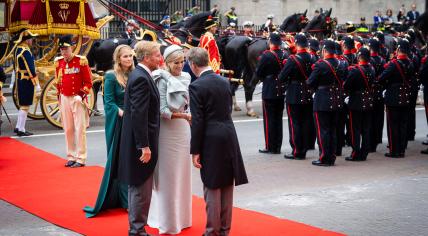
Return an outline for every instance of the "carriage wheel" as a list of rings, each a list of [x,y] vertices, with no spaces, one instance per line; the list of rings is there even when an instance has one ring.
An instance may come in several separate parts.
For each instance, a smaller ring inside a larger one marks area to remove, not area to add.
[[[60,108],[58,99],[57,95],[58,93],[56,85],[56,82],[54,78],[51,78],[44,88],[42,95],[41,103],[42,111],[49,123],[58,128],[62,128]],[[94,94],[92,88],[87,97],[88,104],[90,109],[92,110],[94,105]]]
[[[28,117],[35,120],[40,120],[45,118],[43,113],[39,105],[40,97],[41,99],[41,94],[39,93],[35,93],[34,99],[33,101],[33,105],[30,106],[28,113]],[[17,87],[17,82],[15,79],[14,85],[12,91],[12,95],[13,101],[15,105],[18,110],[20,109],[20,106],[18,102]]]

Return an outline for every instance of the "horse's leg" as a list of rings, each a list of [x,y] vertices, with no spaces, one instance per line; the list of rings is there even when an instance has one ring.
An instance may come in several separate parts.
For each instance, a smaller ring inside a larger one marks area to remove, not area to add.
[[[255,90],[255,88],[257,84],[256,80],[257,80],[256,76],[251,73],[247,72],[245,72],[243,77],[244,81],[244,85],[245,97],[246,102],[247,116],[254,117],[258,117],[258,115],[254,110],[252,101],[253,99],[253,94]]]
[[[230,84],[232,93],[233,104],[233,107],[234,111],[240,111],[242,110],[237,103],[235,93],[239,86],[239,84],[237,83],[232,83]]]

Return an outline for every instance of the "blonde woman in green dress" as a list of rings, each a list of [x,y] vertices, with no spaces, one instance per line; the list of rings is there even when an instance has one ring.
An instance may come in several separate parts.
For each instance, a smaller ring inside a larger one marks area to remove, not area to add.
[[[86,217],[92,217],[104,210],[114,208],[128,208],[127,200],[128,190],[126,185],[119,182],[117,178],[118,168],[120,136],[121,136],[124,100],[124,96],[128,75],[134,68],[134,64],[133,57],[134,53],[131,47],[127,45],[119,45],[115,50],[113,56],[114,64],[114,68],[106,73],[104,77],[104,99],[105,121],[105,132],[107,152],[107,161],[104,174],[96,202],[94,208],[87,206],[83,209],[86,213]]]

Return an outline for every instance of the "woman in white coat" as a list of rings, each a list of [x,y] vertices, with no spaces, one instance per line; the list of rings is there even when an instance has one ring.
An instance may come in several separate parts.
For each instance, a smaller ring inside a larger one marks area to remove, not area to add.
[[[160,98],[160,110],[161,116],[159,142],[159,153],[158,162],[154,174],[154,186],[148,220],[149,226],[159,229],[159,234],[176,234],[180,233],[182,229],[190,227],[192,222],[191,169],[190,146],[190,126],[191,116],[188,109],[189,99],[188,87],[190,83],[191,78],[189,74],[182,71],[184,64],[184,53],[182,48],[177,45],[171,45],[165,49],[164,54],[165,66],[165,70],[160,69],[153,72],[153,76],[159,90]]]

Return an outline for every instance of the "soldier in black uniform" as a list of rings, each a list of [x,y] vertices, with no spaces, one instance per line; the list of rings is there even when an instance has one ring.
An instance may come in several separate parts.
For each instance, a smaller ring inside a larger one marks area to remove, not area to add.
[[[408,141],[412,141],[415,140],[416,130],[416,104],[419,88],[420,90],[418,79],[419,70],[421,63],[421,59],[419,49],[414,45],[415,43],[415,37],[412,33],[412,37],[408,34],[406,34],[405,37],[409,42],[411,46],[410,47],[410,51],[408,55],[409,58],[413,63],[416,74],[416,80],[412,83],[411,88],[411,93],[409,113],[409,120],[407,132],[407,137]],[[413,32],[414,34],[413,30],[408,32]]]
[[[358,62],[359,63],[348,68],[348,76],[344,84],[344,88],[349,94],[348,100],[349,118],[352,152],[351,156],[344,158],[348,161],[365,161],[369,152],[370,146],[370,132],[372,120],[373,99],[372,94],[372,85],[375,79],[375,71],[372,65],[370,65],[370,53],[369,49],[362,47],[357,54]]]
[[[338,121],[336,129],[337,140],[336,144],[335,155],[337,156],[341,156],[342,154],[342,149],[345,145],[347,142],[350,146],[351,141],[350,140],[350,136],[346,134],[345,133],[345,126],[347,131],[349,130],[349,126],[346,126],[348,119],[348,110],[345,103],[343,103],[343,105],[338,111]],[[335,40],[335,46],[336,52],[335,57],[339,62],[341,66],[347,70],[349,66],[348,59],[343,55],[343,51],[341,46],[339,42]],[[338,74],[340,79],[345,82],[346,76],[342,75],[343,74]],[[344,91],[343,97],[346,97],[346,91]]]
[[[307,80],[312,71],[312,64],[316,62],[314,57],[307,52],[308,40],[304,34],[297,34],[294,38],[297,51],[297,55],[291,55],[288,59],[283,69],[279,75],[280,81],[286,84],[287,89],[285,98],[288,117],[289,137],[289,142],[292,148],[292,153],[284,156],[287,159],[293,159],[302,160],[306,158],[306,152],[314,146],[315,138],[315,129],[313,119],[313,101],[312,96],[313,92],[306,83]]]
[[[383,89],[380,84],[375,83],[371,86],[373,86],[373,110],[370,140],[370,152],[375,152],[378,144],[382,143],[385,109],[383,95],[382,96]],[[371,55],[370,64],[375,68],[376,78],[380,76],[384,70],[384,66],[386,62],[384,58],[379,55],[380,49],[380,41],[376,38],[369,39],[370,57]]]
[[[327,38],[324,42],[322,53],[324,59],[320,60],[314,64],[313,71],[307,81],[307,84],[312,88],[316,89],[313,103],[314,117],[317,134],[320,156],[318,160],[312,162],[313,165],[322,166],[333,166],[336,158],[335,149],[337,140],[336,133],[336,128],[338,117],[338,111],[343,105],[343,81],[340,79],[339,74],[346,74],[339,62],[335,57],[335,42]]]
[[[263,119],[265,139],[265,148],[258,151],[261,153],[281,154],[282,137],[283,137],[282,121],[284,105],[284,86],[278,78],[278,75],[283,67],[282,63],[286,56],[284,52],[280,47],[282,43],[279,33],[271,33],[270,36],[269,45],[270,49],[263,52],[258,62],[256,69],[256,75],[262,79],[263,83],[262,91],[263,109]]]
[[[409,118],[409,114],[412,85],[415,79],[415,71],[412,61],[407,57],[410,52],[410,45],[407,39],[401,39],[398,43],[397,58],[392,60],[387,64],[385,69],[379,78],[379,82],[385,85],[386,89],[384,98],[387,109],[387,118],[389,149],[389,153],[384,154],[386,157],[397,158],[403,158],[405,154],[405,149],[407,145],[407,131]]]
[[[378,39],[380,43],[380,48],[379,55],[385,59],[387,63],[390,59],[390,53],[389,49],[385,47],[385,37],[383,32],[381,31],[377,31],[375,35]]]
[[[320,48],[319,46],[319,42],[316,38],[312,38],[308,40],[309,44],[309,52],[315,59],[315,61],[318,61],[320,57],[319,56],[319,52]]]
[[[350,66],[356,64],[357,64],[357,58],[355,52],[355,42],[353,38],[349,36],[346,36],[343,40],[343,53],[344,57],[347,61]]]
[[[428,51],[426,48],[426,53],[425,57],[421,60],[421,69],[419,74],[420,78],[420,81],[423,86],[424,100],[425,111],[426,115],[427,123],[428,125]],[[428,148],[426,149],[421,151],[422,154],[428,154]],[[424,145],[428,145],[428,140],[427,140],[423,142]]]

